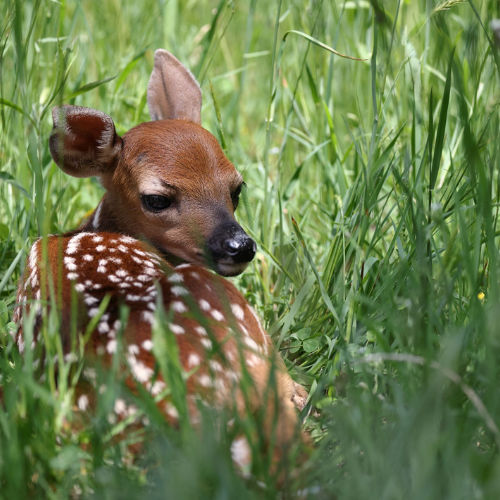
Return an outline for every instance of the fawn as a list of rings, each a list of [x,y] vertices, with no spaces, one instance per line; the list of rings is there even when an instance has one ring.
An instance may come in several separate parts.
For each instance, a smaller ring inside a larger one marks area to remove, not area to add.
[[[122,346],[128,372],[127,383],[132,389],[140,384],[151,393],[166,418],[175,425],[178,416],[176,408],[169,402],[167,382],[156,368],[153,332],[157,309],[161,308],[167,323],[165,327],[175,336],[180,362],[187,375],[188,411],[193,423],[198,419],[197,399],[219,407],[235,404],[238,412],[263,411],[270,430],[271,421],[277,419],[276,440],[279,446],[286,446],[294,436],[298,422],[296,408],[303,409],[307,396],[306,391],[291,379],[251,306],[230,282],[205,268],[210,267],[222,276],[239,274],[255,255],[256,245],[236,221],[234,215],[243,181],[212,135],[201,126],[201,89],[192,74],[170,53],[162,49],[155,51],[155,64],[148,86],[148,105],[152,121],[135,126],[122,137],[117,135],[112,119],[102,112],[77,106],[64,106],[53,110],[54,128],[50,138],[50,151],[57,165],[68,174],[79,177],[98,176],[106,191],[96,209],[78,230],[61,236],[53,236],[34,242],[19,291],[14,320],[18,324],[17,341],[20,351],[38,344],[43,307],[56,305],[61,317],[60,335],[66,356],[72,357],[71,327],[76,323],[81,333],[92,325],[90,339],[85,346],[85,356],[98,358],[104,366],[109,366],[115,353]],[[250,449],[243,438],[233,441],[233,459],[242,466],[250,462]],[[23,317],[35,307],[35,330],[32,344],[26,347],[23,335]],[[77,391],[76,405],[80,411],[86,411],[93,396],[81,386]],[[239,386],[244,369],[253,383],[248,403]],[[132,409],[122,400],[116,399],[114,411],[118,419],[129,415]],[[128,320],[123,325],[119,314],[122,304],[129,308]],[[275,382],[272,389],[268,388],[271,375]],[[109,300],[105,308],[100,307],[104,300]]]

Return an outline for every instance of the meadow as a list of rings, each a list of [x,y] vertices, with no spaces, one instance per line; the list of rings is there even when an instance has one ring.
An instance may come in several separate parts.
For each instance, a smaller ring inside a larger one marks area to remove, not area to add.
[[[500,139],[500,50],[489,22],[500,15],[497,1],[446,1],[218,0],[146,0],[139,2],[110,1],[0,0],[2,16],[0,35],[0,388],[0,498],[139,498],[264,498],[487,499],[500,497],[500,282],[499,267]],[[312,454],[291,469],[284,486],[272,472],[265,454],[246,481],[233,469],[228,448],[227,416],[206,412],[201,433],[182,421],[178,431],[167,427],[145,398],[139,406],[151,422],[141,457],[133,462],[126,457],[126,444],[112,439],[118,431],[105,417],[122,388],[116,374],[103,373],[106,383],[95,417],[76,432],[68,428],[76,375],[63,366],[56,385],[53,365],[42,380],[34,374],[32,355],[20,356],[10,336],[17,287],[31,243],[39,236],[75,229],[104,193],[97,180],[69,178],[53,163],[48,149],[52,106],[64,103],[92,107],[113,116],[119,134],[147,119],[146,87],[157,47],[167,48],[190,68],[203,87],[203,125],[215,135],[247,183],[236,217],[260,247],[253,263],[235,283],[259,313],[293,376],[310,390],[310,401],[301,418],[315,444]]]

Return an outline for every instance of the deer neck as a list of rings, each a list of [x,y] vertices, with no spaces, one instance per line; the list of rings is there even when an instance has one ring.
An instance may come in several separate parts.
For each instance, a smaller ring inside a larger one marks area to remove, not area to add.
[[[109,195],[105,194],[99,203],[96,208],[80,228],[82,231],[97,232],[103,231],[123,233],[128,233],[128,232],[121,222],[119,217],[114,213],[113,206],[109,199]]]

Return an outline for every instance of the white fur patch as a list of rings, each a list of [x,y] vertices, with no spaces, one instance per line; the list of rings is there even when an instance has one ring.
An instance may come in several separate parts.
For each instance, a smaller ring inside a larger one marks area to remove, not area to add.
[[[217,321],[223,321],[225,318],[223,314],[219,311],[215,309],[212,309],[210,312],[211,316]]]
[[[232,313],[234,314],[235,318],[239,320],[243,320],[244,316],[244,312],[242,308],[239,304],[233,303],[232,302],[231,307]]]
[[[149,352],[152,351],[153,347],[153,343],[150,339],[147,339],[141,343],[143,349]]]
[[[191,353],[188,358],[187,363],[189,368],[193,368],[199,366],[201,359],[197,354],[193,353]]]
[[[181,326],[176,324],[170,323],[169,326],[170,329],[174,334],[179,335],[180,335],[185,333],[185,329]]]
[[[78,398],[77,405],[80,411],[84,411],[88,408],[89,402],[88,396],[84,394],[83,394]]]
[[[200,299],[199,301],[199,305],[201,309],[205,311],[209,311],[211,309],[211,305],[210,304],[207,300],[203,299]]]
[[[248,475],[249,473],[248,469],[250,465],[252,456],[251,454],[251,450],[247,441],[245,437],[238,437],[232,442],[231,447],[231,455],[234,463],[238,465],[242,471]]]
[[[171,291],[173,295],[178,297],[179,296],[187,295],[188,293],[187,289],[181,286],[177,286],[179,285],[175,286],[172,286]]]
[[[174,272],[167,278],[167,281],[171,283],[181,283],[184,281],[184,277],[181,274]]]
[[[182,313],[187,312],[187,308],[183,302],[179,301],[176,301],[172,302],[172,308],[175,312],[180,313]]]

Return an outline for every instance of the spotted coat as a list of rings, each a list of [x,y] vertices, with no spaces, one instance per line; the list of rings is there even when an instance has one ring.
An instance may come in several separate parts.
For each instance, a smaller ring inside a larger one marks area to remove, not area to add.
[[[248,410],[239,388],[243,368],[247,371],[254,385],[252,403],[256,410],[263,403],[262,399],[272,366],[277,366],[277,384],[282,440],[288,439],[295,430],[297,418],[294,406],[303,407],[307,395],[287,374],[281,359],[272,349],[270,340],[250,305],[230,282],[199,266],[188,264],[172,267],[154,250],[143,242],[120,234],[81,232],[70,236],[53,236],[35,241],[29,256],[24,278],[19,288],[14,320],[19,326],[16,337],[20,352],[26,349],[23,333],[23,316],[35,308],[35,329],[32,349],[40,341],[39,334],[42,318],[48,304],[56,304],[61,315],[61,335],[66,356],[72,356],[70,337],[71,326],[76,309],[78,330],[83,333],[94,320],[95,326],[86,347],[86,355],[98,358],[105,366],[109,366],[120,345],[129,371],[127,383],[132,389],[140,384],[156,397],[159,407],[170,422],[175,423],[178,417],[176,408],[169,402],[167,384],[157,369],[153,330],[158,317],[163,319],[162,327],[166,327],[175,336],[181,366],[187,375],[188,409],[194,423],[198,418],[197,399],[220,406],[235,403],[240,412]],[[114,411],[118,417],[125,417],[132,411],[123,399],[116,399]],[[92,395],[80,391],[76,405],[81,412],[87,410]],[[128,321],[122,326],[120,319],[120,305],[125,305],[129,309]],[[110,299],[104,311],[100,306],[108,295]],[[235,443],[236,449],[242,451],[241,442]],[[74,299],[76,307],[68,307]]]

